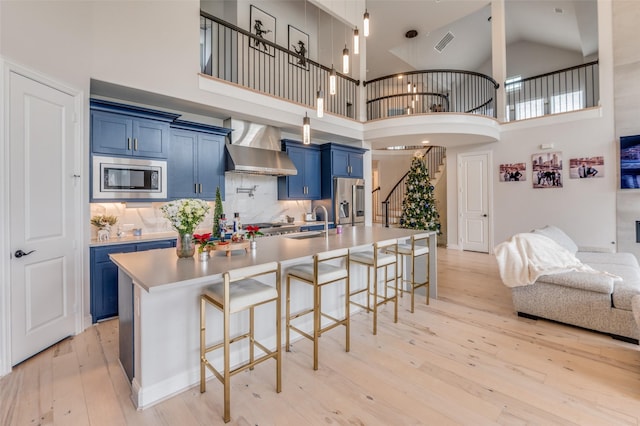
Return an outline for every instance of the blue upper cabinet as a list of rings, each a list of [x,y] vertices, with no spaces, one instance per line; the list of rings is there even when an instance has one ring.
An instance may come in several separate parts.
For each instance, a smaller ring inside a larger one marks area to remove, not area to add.
[[[304,145],[299,142],[291,140],[282,140],[282,147],[294,164],[299,174],[292,176],[278,177],[278,199],[283,200],[289,200],[293,199],[302,200],[316,200],[321,198],[321,156],[319,148],[314,145]]]
[[[171,125],[171,142],[168,163],[168,199],[189,198],[197,198],[209,200],[215,200],[216,188],[220,187],[221,194],[224,200],[225,186],[224,150],[226,137],[231,130],[218,127],[199,124],[176,119]]]
[[[363,162],[365,149],[331,143],[327,143],[320,146],[322,158],[322,198],[332,198],[333,186],[333,178],[338,177],[355,178],[362,179],[364,176],[364,169]]]
[[[331,143],[321,145],[323,169],[329,172],[332,177],[340,177],[363,178],[363,160],[365,149],[358,148]]]
[[[179,115],[150,109],[125,105],[107,101],[91,99],[91,149],[92,153],[122,156],[134,156],[166,159],[168,155],[170,132],[169,123],[176,119]]]

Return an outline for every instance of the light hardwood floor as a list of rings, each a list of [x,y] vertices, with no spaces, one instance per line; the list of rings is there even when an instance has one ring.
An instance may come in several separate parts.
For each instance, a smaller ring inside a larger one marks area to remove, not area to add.
[[[283,354],[283,393],[274,393],[275,372],[269,362],[232,378],[232,423],[238,425],[374,425],[521,424],[636,425],[640,422],[640,347],[593,332],[549,322],[518,318],[513,312],[508,289],[501,284],[493,255],[439,249],[439,299],[426,306],[421,297],[414,314],[408,312],[408,298],[404,296],[398,325],[391,322],[390,307],[384,309],[379,321],[377,337],[371,334],[371,317],[363,313],[353,315],[351,353],[343,352],[343,331],[340,327],[323,336],[320,347],[320,370],[312,370],[312,344],[306,339],[294,342],[292,352]],[[129,389],[117,360],[117,321],[107,321],[60,343],[16,367],[10,375],[0,379],[0,425],[203,425],[222,424],[222,387],[216,379],[210,381],[205,395],[195,387],[143,411],[136,411],[129,399]]]

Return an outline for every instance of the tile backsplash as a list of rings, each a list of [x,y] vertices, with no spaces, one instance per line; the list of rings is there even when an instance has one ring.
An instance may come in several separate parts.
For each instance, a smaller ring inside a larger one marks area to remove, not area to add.
[[[232,173],[227,173],[225,177],[225,199],[223,203],[223,208],[227,218],[233,219],[233,212],[239,212],[243,224],[262,222],[273,222],[284,221],[286,215],[295,217],[297,221],[302,221],[305,213],[311,210],[311,201],[295,200],[281,201],[277,199],[277,177]],[[121,203],[91,203],[90,208],[91,217],[98,215],[113,215],[118,217],[118,223],[111,232],[115,233],[119,229],[128,234],[135,228],[141,228],[143,234],[172,231],[172,227],[162,214],[160,207],[165,203],[161,202],[137,203]],[[213,213],[215,203],[210,201],[211,210],[199,228],[200,232],[212,229]],[[97,229],[92,226],[92,239],[97,237]]]

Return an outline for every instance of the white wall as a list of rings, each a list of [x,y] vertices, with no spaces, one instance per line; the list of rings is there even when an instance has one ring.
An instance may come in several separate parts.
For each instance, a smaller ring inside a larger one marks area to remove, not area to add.
[[[613,5],[613,20],[615,24],[613,28],[615,95],[615,141],[617,145],[620,136],[640,134],[640,80],[640,50],[635,40],[640,39],[640,11],[635,1],[615,1]],[[617,194],[617,228],[620,250],[632,252],[640,259],[640,245],[636,241],[635,221],[640,221],[640,190],[619,190]],[[635,42],[626,42],[631,40]]]
[[[616,240],[616,220],[615,197],[616,175],[616,154],[611,119],[599,118],[599,110],[586,111],[584,119],[576,120],[576,114],[571,114],[574,118],[569,121],[569,115],[529,120],[524,122],[504,125],[500,142],[468,148],[447,149],[447,170],[454,170],[448,173],[448,245],[458,245],[457,194],[458,185],[456,161],[458,153],[491,150],[493,158],[493,167],[490,171],[490,179],[494,196],[490,220],[495,244],[500,243],[515,233],[526,232],[536,227],[551,224],[561,227],[580,245],[611,247]],[[540,148],[540,144],[554,144],[552,151],[561,151],[563,162],[563,188],[534,189],[532,185],[531,155],[547,151]],[[569,158],[604,156],[605,162],[604,177],[586,180],[570,179],[568,167]],[[499,164],[524,162],[527,166],[526,181],[516,182],[499,182],[498,170]]]

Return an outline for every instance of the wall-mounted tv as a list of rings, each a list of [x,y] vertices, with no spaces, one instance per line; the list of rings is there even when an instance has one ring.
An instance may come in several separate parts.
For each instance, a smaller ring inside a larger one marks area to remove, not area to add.
[[[620,167],[621,189],[640,189],[640,135],[636,135],[632,136],[626,136],[620,137]]]

